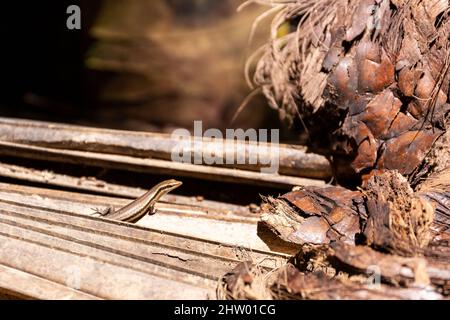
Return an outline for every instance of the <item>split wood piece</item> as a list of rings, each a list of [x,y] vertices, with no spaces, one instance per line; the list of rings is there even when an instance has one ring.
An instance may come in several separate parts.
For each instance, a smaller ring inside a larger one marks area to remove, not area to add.
[[[167,238],[165,234],[172,233],[195,239],[203,239],[212,243],[218,243],[220,247],[225,246],[233,249],[232,257],[249,257],[248,252],[253,252],[256,260],[266,258],[266,255],[259,257],[257,253],[261,251],[265,254],[271,254],[275,257],[287,257],[295,252],[294,248],[285,247],[281,241],[274,241],[269,247],[257,234],[257,218],[244,216],[231,212],[179,204],[165,203],[158,203],[156,207],[157,213],[151,216],[146,216],[136,224],[141,227],[146,227],[147,232],[155,235],[155,240],[164,244]],[[0,207],[11,204],[23,206],[25,210],[32,208],[50,211],[56,215],[60,213],[86,215],[90,216],[93,212],[93,208],[103,209],[107,204],[119,207],[127,203],[127,200],[114,198],[81,194],[63,191],[0,183]]]
[[[446,296],[450,294],[449,286],[450,274],[450,268],[449,261],[450,251],[447,246],[433,247],[429,246],[421,257],[405,257],[376,251],[368,246],[353,246],[339,241],[331,244],[322,246],[304,245],[293,261],[299,270],[306,273],[319,272],[326,274],[330,279],[348,274],[344,277],[363,277],[364,281],[374,280],[377,276],[379,281],[394,286],[428,288],[430,284],[435,291]]]
[[[174,162],[164,160],[137,158],[128,156],[69,150],[61,150],[57,149],[5,142],[0,142],[0,155],[62,163],[68,163],[79,165],[93,166],[112,169],[126,170],[135,172],[164,174],[176,177],[190,177],[201,179],[224,182],[241,183],[253,185],[267,186],[285,188],[300,185],[313,185],[317,186],[324,185],[324,181],[282,175],[249,171],[239,169],[223,168]]]
[[[274,155],[274,147],[279,153],[279,174],[284,175],[326,180],[330,179],[333,174],[329,160],[324,156],[307,152],[306,147],[293,145],[262,143],[251,143],[224,139],[198,138],[192,138],[192,143],[188,143],[168,134],[124,131],[85,127],[27,120],[4,118],[0,118],[0,140],[5,142],[25,144],[56,149],[85,151],[143,158],[149,158],[170,161],[172,157],[172,152],[182,145],[184,154],[192,154],[192,160],[195,154],[210,154],[213,149],[215,156],[224,159],[231,155],[236,159],[243,157],[244,164],[227,164],[226,167],[253,171],[259,171],[270,163]],[[257,155],[256,164],[251,164],[249,154]]]
[[[121,233],[111,233],[110,230],[96,223],[81,219],[79,217],[60,214],[50,219],[47,215],[54,214],[53,212],[47,213],[38,209],[34,209],[26,208],[27,215],[19,213],[24,210],[23,206],[1,203],[2,210],[0,218],[0,222],[13,226],[18,226],[47,235],[55,235],[60,238],[79,243],[86,244],[107,250],[121,251],[124,256],[137,257],[157,265],[162,265],[169,269],[177,270],[197,275],[209,279],[215,279],[217,275],[216,271],[227,267],[237,259],[232,259],[221,257],[216,257],[203,252],[176,246],[163,245],[158,242],[141,241],[128,235]],[[134,241],[134,246],[133,250],[129,250],[128,246]]]
[[[342,300],[391,300],[395,299],[404,300],[410,299],[415,300],[433,300],[442,299],[442,296],[431,289],[417,288],[399,288],[383,284],[376,286],[369,284],[360,284],[354,281],[343,279],[331,279],[322,273],[313,273],[305,274],[299,271],[292,264],[288,264],[285,269],[279,271],[279,280],[275,282],[271,288],[274,296],[278,299],[287,299]]]
[[[407,258],[379,253],[366,246],[353,246],[340,242],[336,242],[331,246],[302,246],[300,253],[285,266],[273,272],[267,273],[257,265],[249,261],[241,263],[223,277],[218,291],[223,299],[254,299],[255,297],[269,299],[443,299],[441,292],[445,292],[437,279],[433,278],[432,286],[429,279],[437,274],[433,267],[429,266],[423,258]],[[441,276],[446,273],[446,269],[440,270]]]
[[[58,226],[55,231],[50,230],[54,227],[51,223],[38,222],[33,228],[19,220],[17,216],[13,218],[9,215],[15,213],[0,210],[0,238],[2,247],[0,253],[0,264],[47,280],[62,285],[75,288],[79,291],[104,299],[171,299],[189,298],[206,299],[214,282],[194,274],[168,268],[165,264],[157,264],[147,257],[152,253],[148,252],[143,257],[133,253],[135,244],[131,240],[124,252],[116,248],[117,240],[109,242],[107,247],[96,245],[96,238],[101,238],[102,234],[97,236],[83,230],[75,229],[79,235],[75,235],[69,223],[66,227]]]
[[[97,223],[94,220],[89,227],[84,227],[97,234],[98,225],[104,228],[110,233],[116,235],[120,238],[128,238],[142,242],[150,242],[154,245],[157,245],[168,249],[177,250],[184,252],[196,251],[228,260],[240,261],[243,257],[257,261],[261,261],[261,265],[267,268],[274,268],[287,260],[289,256],[284,254],[249,248],[235,246],[215,241],[211,241],[163,231],[137,226],[137,230],[128,230],[126,234],[112,225]],[[0,209],[11,210],[28,210],[28,215],[30,219],[40,219],[36,212],[43,211],[47,214],[53,214],[54,216],[51,221],[58,224],[64,224],[65,217],[73,215],[77,218],[79,215],[68,213],[61,211],[52,210],[31,206],[26,206],[4,201],[0,201]],[[103,221],[113,221],[111,220],[100,219]],[[121,224],[127,225],[125,222]]]
[[[110,195],[135,199],[149,190],[111,183],[92,177],[78,177],[57,173],[47,170],[40,170],[26,167],[3,163],[0,162],[0,176],[28,182],[40,183],[42,184],[85,191],[100,194]],[[172,194],[164,195],[159,202],[162,210],[164,207],[163,203],[177,204],[182,205],[185,212],[194,211],[201,213],[211,213],[211,215],[218,213],[223,213],[223,219],[240,218],[257,219],[255,213],[250,210],[249,206],[243,206],[193,197],[189,197]],[[122,202],[116,205],[122,205]],[[103,203],[97,203],[99,206]]]
[[[56,190],[1,183],[0,184],[0,200],[10,201],[20,203],[27,205],[33,205],[54,210],[59,210],[77,213],[78,214],[92,215],[96,212],[106,209],[110,206],[117,208],[123,207],[131,201],[121,198],[113,198],[105,196],[96,196]],[[188,204],[178,203],[173,203],[169,197],[155,205],[156,212],[160,215],[175,216],[182,218],[190,218],[206,219],[226,222],[231,223],[254,224],[258,223],[258,217],[254,215],[252,216],[237,214],[224,208],[212,208],[205,206],[193,206]]]
[[[350,246],[341,242],[331,244],[332,251],[331,256],[338,260],[341,268],[346,267],[347,271],[351,271],[365,274],[372,277],[375,273],[379,273],[382,281],[395,286],[410,287],[418,287],[427,288],[430,284],[439,289],[435,290],[448,295],[450,292],[450,262],[438,264],[428,256],[424,257],[406,257],[378,252],[366,246]]]
[[[0,210],[0,236],[1,240],[0,265],[39,277],[58,284],[76,288],[78,291],[101,298],[114,299],[205,299],[215,287],[220,276],[239,262],[237,258],[228,258],[217,254],[224,252],[231,256],[233,248],[229,246],[172,234],[163,234],[159,231],[159,240],[156,235],[157,230],[151,231],[123,223],[73,214],[60,213],[2,202]],[[264,256],[263,261],[276,259],[275,255]],[[255,255],[264,254],[256,251]]]
[[[338,241],[330,244],[321,246],[311,245],[303,245],[297,255],[291,260],[298,270],[304,273],[323,273],[330,279],[337,278],[352,279],[360,281],[362,279],[365,284],[376,280],[382,283],[396,287],[405,287],[424,288],[428,290],[431,285],[437,293],[448,295],[449,293],[448,281],[450,277],[448,260],[442,261],[446,256],[443,252],[439,252],[439,256],[432,259],[430,255],[418,257],[405,257],[376,251],[370,247],[361,245],[354,246]],[[440,259],[440,263],[436,262]]]
[[[360,233],[360,219],[366,217],[363,197],[360,192],[352,191],[339,187],[328,186],[323,188],[309,187],[293,191],[282,196],[276,199],[268,198],[266,202],[262,207],[262,211],[265,212],[261,217],[261,222],[266,225],[282,239],[285,241],[298,244],[327,244],[332,241],[339,240],[354,243],[356,234]]]
[[[437,248],[433,249],[427,249],[425,256],[410,258],[381,253],[364,246],[350,247],[342,243],[337,243],[332,245],[334,251],[334,255],[341,263],[361,272],[369,273],[375,271],[371,267],[375,266],[380,273],[382,279],[390,283],[405,286],[424,286],[430,284],[437,288],[439,292],[447,296],[450,294],[450,264],[449,259],[450,251],[448,247],[441,247],[442,250],[438,252]]]
[[[54,300],[96,300],[100,298],[77,290],[37,276],[32,274],[2,265],[0,265],[0,299],[19,299],[23,300],[34,299],[45,300],[43,299]]]

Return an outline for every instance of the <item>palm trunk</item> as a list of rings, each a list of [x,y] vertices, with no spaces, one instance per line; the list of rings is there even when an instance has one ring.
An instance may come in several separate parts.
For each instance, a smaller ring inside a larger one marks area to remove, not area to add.
[[[277,5],[279,10],[273,21],[273,37],[259,62],[254,78],[255,85],[261,87],[271,106],[279,110],[280,116],[292,123],[298,115],[309,131],[311,147],[326,147],[338,157],[343,153],[350,157],[355,174],[362,178],[363,183],[359,191],[349,191],[342,187],[302,188],[275,199],[268,198],[261,221],[285,241],[298,244],[302,248],[313,246],[314,255],[321,253],[324,266],[345,273],[348,267],[359,275],[368,275],[363,267],[381,260],[393,267],[381,270],[383,284],[392,284],[395,273],[393,268],[402,259],[413,259],[414,286],[404,282],[400,285],[410,289],[419,283],[431,285],[435,293],[448,295],[450,290],[450,278],[445,271],[449,269],[450,209],[450,137],[447,129],[449,125],[450,39],[450,6],[448,0],[294,0]],[[278,284],[298,293],[297,297],[305,297],[302,290],[320,282],[322,287],[326,281],[338,281],[332,276],[319,279],[308,269],[298,267],[309,262],[310,254],[297,257],[296,271],[291,274],[291,282]],[[276,31],[288,23],[294,31],[281,37]],[[365,286],[351,282],[351,291],[365,290]],[[349,289],[348,283],[340,283],[343,294]],[[384,288],[387,297],[394,292],[388,287]],[[417,298],[423,293],[415,293],[411,296]]]

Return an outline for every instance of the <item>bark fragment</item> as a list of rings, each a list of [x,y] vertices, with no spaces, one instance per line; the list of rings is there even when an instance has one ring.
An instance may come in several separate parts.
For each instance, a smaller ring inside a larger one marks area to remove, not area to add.
[[[278,282],[271,287],[277,298],[282,299],[307,299],[336,300],[349,299],[353,300],[382,299],[439,299],[443,297],[430,288],[397,288],[382,284],[375,286],[369,284],[363,285],[355,281],[334,278],[330,279],[322,273],[315,273],[305,274],[299,271],[292,265],[287,265],[285,269],[280,272],[280,277]]]
[[[331,245],[333,252],[333,257],[341,263],[352,270],[365,274],[368,276],[376,270],[379,274],[383,282],[398,286],[409,287],[413,286],[418,287],[427,287],[430,283],[430,279],[427,270],[427,261],[423,258],[408,258],[395,255],[380,253],[366,246],[357,246],[351,247],[341,242],[337,242]]]
[[[327,244],[333,241],[340,240],[351,243],[355,243],[355,237],[360,231],[360,217],[365,215],[364,201],[362,195],[358,192],[348,190],[344,188],[331,186],[323,188],[302,188],[284,195],[277,199],[267,198],[262,210],[261,222],[265,224],[285,241],[301,244]]]
[[[276,199],[271,198],[262,207],[262,221],[286,241],[298,244],[300,251],[291,261],[297,270],[282,276],[271,286],[276,297],[310,299],[331,299],[338,298],[361,299],[371,298],[396,299],[433,299],[449,294],[450,274],[450,252],[447,235],[448,225],[442,219],[443,213],[435,213],[435,207],[439,209],[446,203],[432,198],[432,193],[426,191],[426,185],[415,193],[407,179],[396,171],[373,171],[364,188],[359,191],[352,191],[339,187],[309,187],[299,188]],[[427,183],[436,193],[440,188],[446,190],[447,183],[444,174],[443,180],[433,180]],[[366,283],[374,276],[374,272],[379,276],[381,285],[376,290]],[[351,225],[341,222],[354,218],[358,220]],[[446,229],[437,229],[445,223]],[[323,291],[320,286],[328,289]]]
[[[369,217],[365,225],[364,232],[367,244],[376,248],[398,254],[405,255],[415,255],[419,253],[421,248],[426,247],[431,238],[430,227],[434,217],[434,207],[431,202],[423,198],[416,196],[405,178],[396,172],[387,172],[380,175],[376,175],[371,178],[368,183],[366,197],[368,213]]]
[[[259,300],[264,299],[262,300],[273,299],[267,285],[268,281],[267,272],[259,266],[251,261],[244,261],[239,264],[222,278],[221,282],[218,287],[218,295],[219,299],[241,300],[244,299]]]

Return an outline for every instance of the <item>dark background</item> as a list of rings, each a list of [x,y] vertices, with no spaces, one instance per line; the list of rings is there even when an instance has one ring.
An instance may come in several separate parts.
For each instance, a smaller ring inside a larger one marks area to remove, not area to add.
[[[244,49],[234,53],[236,57],[235,73],[230,74],[242,83],[239,88],[222,89],[230,91],[230,99],[214,98],[208,85],[204,85],[204,97],[187,98],[175,88],[157,99],[154,93],[134,100],[104,99],[105,91],[110,93],[135,86],[153,88],[155,75],[151,74],[152,82],[128,73],[115,70],[100,71],[89,69],[86,64],[86,58],[94,46],[105,39],[95,39],[90,32],[107,0],[82,0],[74,1],[58,0],[18,1],[2,4],[0,33],[2,38],[0,67],[2,80],[0,95],[0,116],[34,119],[112,128],[151,131],[169,131],[176,127],[191,127],[192,119],[203,120],[205,131],[208,127],[229,128],[281,128],[283,140],[296,141],[297,137],[294,131],[279,122],[277,113],[270,109],[262,96],[254,98],[232,125],[231,118],[250,90],[244,82],[243,63],[247,54]],[[186,32],[196,32],[215,24],[219,17],[231,20],[241,16],[236,11],[238,1],[232,0],[166,0],[167,5],[175,12],[172,24],[182,25]],[[69,16],[66,12],[67,7],[74,4],[81,7],[82,30],[67,30],[66,21]],[[198,68],[189,61],[184,65],[174,65],[174,78],[178,69],[191,68],[194,74],[185,83],[196,82],[195,70],[201,68],[204,59],[200,55]],[[241,34],[247,37],[255,15],[249,19],[247,26],[240,29]],[[195,109],[198,100],[206,106],[204,114]],[[206,62],[213,67],[219,62],[212,57]],[[152,47],[142,41],[142,46],[152,53]],[[211,84],[221,80],[219,75],[211,79]],[[156,79],[160,70],[155,69]],[[160,85],[165,83],[166,79],[161,79]],[[231,78],[229,73],[222,78]],[[173,73],[171,69],[162,73]],[[136,28],[141,23],[136,20]],[[230,43],[234,40],[230,33]]]
[[[100,1],[59,1],[42,0],[38,1],[11,1],[1,11],[1,21],[2,55],[1,66],[3,82],[0,99],[1,115],[37,118],[56,121],[63,119],[69,122],[74,122],[75,118],[86,116],[88,107],[89,91],[86,85],[86,71],[84,67],[84,56],[92,41],[87,32],[94,20],[100,5]],[[73,3],[82,7],[82,20],[83,26],[81,30],[68,30],[66,26],[67,17],[66,8]]]

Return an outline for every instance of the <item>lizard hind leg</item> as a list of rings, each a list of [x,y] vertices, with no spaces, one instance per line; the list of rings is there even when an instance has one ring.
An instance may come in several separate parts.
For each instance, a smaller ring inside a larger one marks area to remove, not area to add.
[[[148,215],[154,215],[157,211],[154,205],[150,207],[148,211]]]

